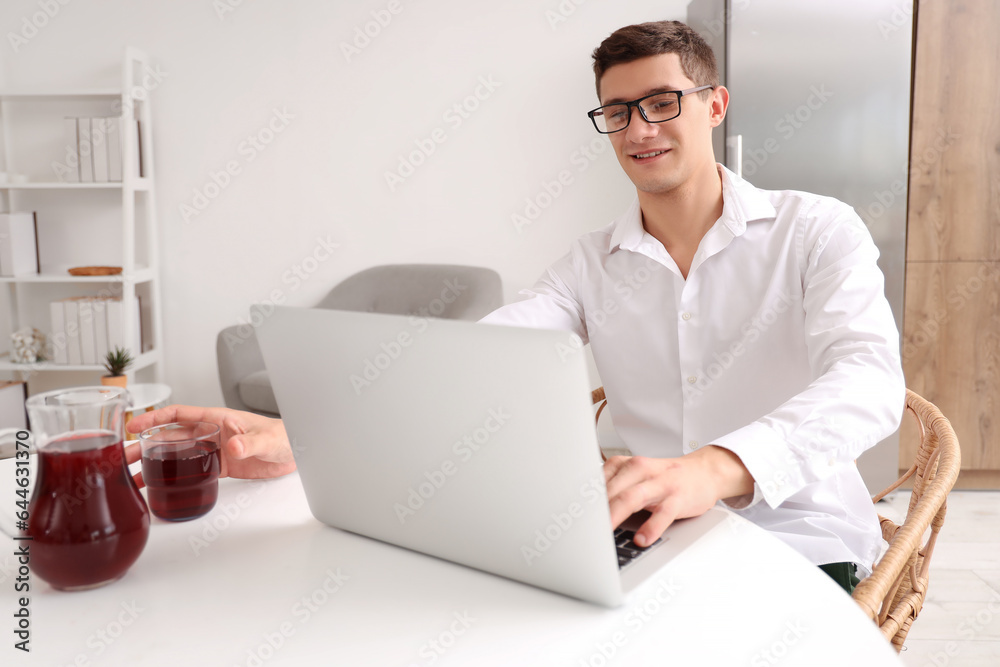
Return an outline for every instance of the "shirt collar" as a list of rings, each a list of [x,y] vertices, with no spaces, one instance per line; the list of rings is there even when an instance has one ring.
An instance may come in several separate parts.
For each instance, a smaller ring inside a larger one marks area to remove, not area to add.
[[[776,215],[776,210],[764,193],[745,180],[735,174],[719,163],[717,166],[722,179],[723,189],[724,209],[719,222],[726,226],[734,236],[740,236],[746,229],[747,223],[758,220],[773,219]]]
[[[635,250],[645,233],[642,223],[641,207],[637,196],[628,209],[618,220],[611,236],[609,250],[613,251],[617,247],[629,250]]]
[[[748,222],[765,219],[773,219],[777,212],[765,195],[751,184],[729,170],[721,164],[716,164],[722,180],[724,206],[723,213],[716,225],[724,225],[734,236],[740,236],[745,231]],[[637,196],[630,206],[618,220],[610,238],[609,251],[613,251],[617,247],[629,250],[635,250],[642,240],[645,233],[642,223],[641,209]]]

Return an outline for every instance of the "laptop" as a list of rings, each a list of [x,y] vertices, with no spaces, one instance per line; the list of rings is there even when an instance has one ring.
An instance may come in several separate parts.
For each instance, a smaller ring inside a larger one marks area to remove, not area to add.
[[[643,551],[630,542],[628,531],[640,526],[643,516],[632,516],[615,536],[611,523],[582,343],[573,333],[419,317],[279,306],[256,314],[258,339],[312,514],[324,524],[586,601],[612,607],[726,516],[714,511],[696,521],[677,521],[656,544]]]

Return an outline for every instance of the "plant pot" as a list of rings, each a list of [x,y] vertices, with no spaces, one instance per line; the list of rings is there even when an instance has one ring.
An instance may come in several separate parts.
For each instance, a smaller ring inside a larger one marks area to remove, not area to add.
[[[107,375],[101,377],[101,384],[105,386],[114,386],[124,388],[127,386],[127,376],[123,375],[119,376],[113,376]]]

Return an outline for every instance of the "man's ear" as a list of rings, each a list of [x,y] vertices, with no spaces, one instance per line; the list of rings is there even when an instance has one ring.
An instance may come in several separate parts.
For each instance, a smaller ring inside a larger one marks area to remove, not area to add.
[[[728,108],[729,96],[728,90],[721,85],[712,90],[712,96],[709,100],[710,126],[714,128],[721,124],[725,117]]]

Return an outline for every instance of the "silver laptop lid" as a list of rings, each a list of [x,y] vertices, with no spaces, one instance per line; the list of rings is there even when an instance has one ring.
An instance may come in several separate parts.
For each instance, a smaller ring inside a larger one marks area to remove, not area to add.
[[[622,594],[581,343],[575,334],[406,316],[279,307],[258,326],[257,335],[276,398],[290,438],[311,512],[326,524],[586,600],[608,605],[621,604]]]

